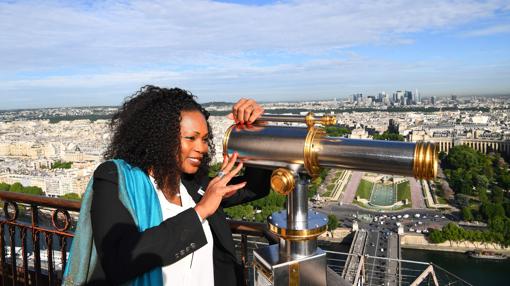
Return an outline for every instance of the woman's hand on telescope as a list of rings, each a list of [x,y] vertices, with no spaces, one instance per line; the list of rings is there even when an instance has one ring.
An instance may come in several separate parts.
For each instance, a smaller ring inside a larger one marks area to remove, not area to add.
[[[195,207],[196,211],[201,218],[203,220],[212,215],[218,208],[223,198],[226,198],[231,196],[246,185],[246,182],[233,185],[227,185],[233,177],[235,177],[241,170],[244,164],[241,162],[236,166],[234,166],[238,156],[236,151],[231,157],[224,156],[224,160],[220,171],[217,176],[210,181],[204,195]]]
[[[259,118],[263,114],[264,110],[255,100],[242,98],[232,107],[232,112],[227,117],[233,120],[238,124],[251,124]]]

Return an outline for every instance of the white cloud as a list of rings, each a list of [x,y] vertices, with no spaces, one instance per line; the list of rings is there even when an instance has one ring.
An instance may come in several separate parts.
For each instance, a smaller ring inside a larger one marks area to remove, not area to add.
[[[0,97],[8,93],[19,95],[43,93],[66,94],[76,92],[76,96],[97,96],[98,90],[112,96],[120,97],[146,83],[185,87],[200,95],[202,100],[215,100],[218,95],[233,100],[241,94],[248,96],[260,95],[263,100],[274,99],[276,94],[290,98],[316,92],[315,96],[328,96],[334,92],[355,92],[359,86],[382,86],[392,84],[419,83],[420,79],[436,80],[428,71],[444,65],[444,62],[411,63],[405,64],[365,57],[352,52],[352,46],[415,46],[415,33],[452,31],[458,27],[485,19],[493,19],[497,13],[510,7],[505,1],[491,0],[482,2],[476,1],[434,0],[426,1],[318,0],[277,2],[271,5],[254,6],[198,0],[150,1],[107,0],[94,2],[86,1],[81,5],[74,1],[25,1],[0,3]],[[493,27],[469,32],[469,36],[506,32],[509,26],[495,23]],[[445,73],[450,73],[456,68],[444,67]],[[404,71],[415,76],[399,75]],[[418,71],[425,71],[425,75],[418,75]]]
[[[480,3],[475,1],[406,1],[402,0],[388,1],[294,1],[261,6],[247,6],[207,1],[113,1],[99,2],[86,7],[64,5],[60,2],[41,1],[0,4],[1,53],[9,56],[1,61],[3,69],[26,70],[53,67],[66,67],[80,65],[136,65],[165,63],[178,65],[194,63],[195,55],[245,53],[252,51],[281,51],[295,53],[308,53],[367,43],[378,43],[394,37],[397,42],[401,34],[452,26],[491,14],[499,7],[497,2]]]
[[[462,35],[468,37],[489,36],[499,34],[509,34],[510,32],[510,24],[503,24],[499,25],[496,25],[466,32]]]

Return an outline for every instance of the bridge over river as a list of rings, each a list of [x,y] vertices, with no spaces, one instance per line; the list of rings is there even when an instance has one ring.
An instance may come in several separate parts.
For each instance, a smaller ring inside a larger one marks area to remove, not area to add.
[[[441,268],[435,265],[425,262],[403,260],[401,256],[400,240],[398,234],[388,231],[367,231],[363,229],[355,232],[349,252],[346,256],[345,260],[345,264],[340,274],[349,285],[373,285],[396,286],[409,285],[413,286],[422,285],[468,285],[470,284]]]

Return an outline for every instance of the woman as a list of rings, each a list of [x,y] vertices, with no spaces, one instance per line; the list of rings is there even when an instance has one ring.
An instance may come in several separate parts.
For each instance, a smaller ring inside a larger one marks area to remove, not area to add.
[[[242,270],[236,259],[232,236],[222,208],[261,198],[269,193],[269,181],[270,171],[246,167],[244,176],[236,176],[243,166],[242,162],[235,166],[237,154],[225,158],[218,176],[212,179],[207,176],[208,166],[213,151],[211,126],[206,122],[210,114],[195,101],[191,93],[177,88],[169,89],[152,86],[146,86],[128,99],[114,116],[111,123],[113,131],[112,141],[105,154],[106,161],[97,168],[84,196],[78,225],[64,279],[64,284],[113,285],[128,283],[132,285],[213,285],[238,285],[242,283]],[[231,117],[239,124],[249,124],[256,120],[264,110],[252,100],[243,99],[234,105]]]

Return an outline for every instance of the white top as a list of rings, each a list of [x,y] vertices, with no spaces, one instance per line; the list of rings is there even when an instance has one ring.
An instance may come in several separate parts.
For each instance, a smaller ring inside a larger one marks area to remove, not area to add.
[[[162,267],[163,285],[184,285],[188,286],[201,285],[210,285],[214,284],[213,258],[213,237],[207,220],[203,220],[202,225],[207,242],[204,246],[177,261],[172,264]],[[184,185],[180,182],[180,191],[182,206],[177,205],[169,202],[161,191],[157,187],[154,178],[150,177],[152,183],[157,193],[161,208],[163,220],[173,217],[185,210],[195,207],[195,203],[192,198],[188,193]]]

